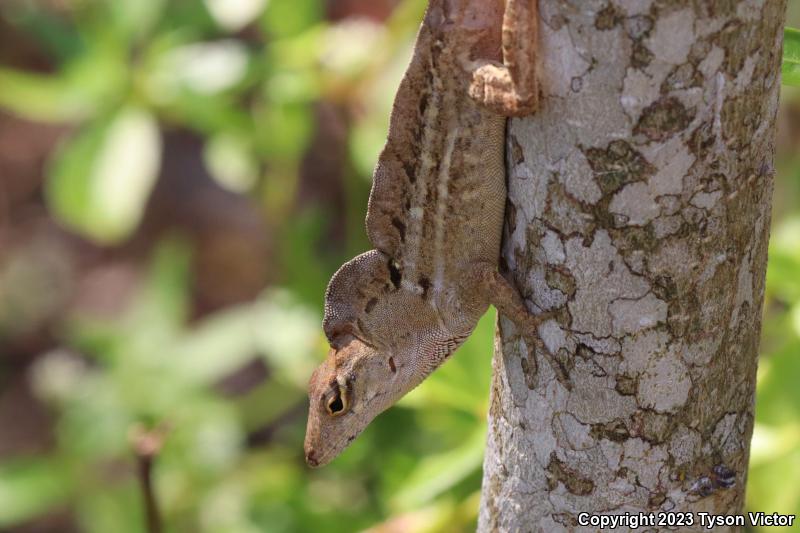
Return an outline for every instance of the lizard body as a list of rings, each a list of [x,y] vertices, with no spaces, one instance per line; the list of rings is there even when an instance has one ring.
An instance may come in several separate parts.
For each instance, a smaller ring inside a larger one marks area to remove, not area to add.
[[[309,384],[310,410],[305,444],[306,460],[313,467],[329,462],[357,436],[372,419],[421,382],[467,338],[490,303],[516,323],[531,338],[546,315],[531,316],[517,292],[497,271],[506,194],[504,158],[506,116],[527,114],[535,110],[538,91],[534,74],[537,13],[534,0],[489,0],[430,0],[415,46],[413,57],[395,97],[386,144],[376,165],[366,220],[367,234],[374,248],[343,265],[331,279],[326,294],[323,328],[332,347],[327,358],[314,373]]]

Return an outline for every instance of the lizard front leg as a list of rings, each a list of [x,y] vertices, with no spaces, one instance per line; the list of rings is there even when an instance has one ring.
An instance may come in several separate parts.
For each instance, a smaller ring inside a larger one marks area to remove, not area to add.
[[[480,61],[472,71],[472,80],[469,91],[470,97],[498,114],[505,116],[522,116],[532,114],[538,108],[538,81],[536,75],[536,62],[538,43],[538,11],[537,0],[507,0],[502,27],[502,43],[503,65],[493,61]]]
[[[572,386],[567,372],[541,340],[538,329],[541,324],[555,317],[556,313],[551,311],[534,315],[527,308],[517,289],[500,273],[494,265],[487,263],[481,263],[476,265],[470,276],[469,282],[478,288],[479,292],[486,300],[497,308],[498,312],[511,320],[522,334],[526,341],[530,343],[541,352],[548,361],[558,379],[566,388],[571,390]]]

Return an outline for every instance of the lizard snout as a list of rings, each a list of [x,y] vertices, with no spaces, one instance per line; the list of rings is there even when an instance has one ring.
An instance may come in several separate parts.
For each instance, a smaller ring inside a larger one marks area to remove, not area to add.
[[[311,467],[315,467],[319,466],[319,462],[315,455],[315,451],[312,447],[306,450],[305,457],[306,463]]]

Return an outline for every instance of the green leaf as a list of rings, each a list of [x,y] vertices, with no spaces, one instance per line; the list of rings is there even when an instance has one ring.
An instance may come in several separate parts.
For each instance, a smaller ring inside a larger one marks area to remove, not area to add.
[[[471,474],[479,470],[483,461],[483,457],[486,438],[486,429],[481,427],[469,436],[460,447],[441,454],[428,457],[420,461],[418,466],[409,476],[402,489],[393,499],[393,504],[400,509],[412,509],[430,501],[451,488]]]
[[[800,474],[800,429],[797,424],[788,424],[774,429],[756,424],[752,445],[753,455],[748,473],[747,508],[753,511],[768,509],[772,512],[791,514],[797,514],[800,509],[800,486],[793,483],[786,483],[786,479],[797,479]]]
[[[129,37],[140,38],[151,32],[161,16],[165,6],[165,0],[138,0],[134,2],[121,2],[114,0],[106,0],[106,4],[111,13],[119,32],[125,32]]]
[[[273,1],[268,4],[262,17],[262,27],[268,34],[279,37],[284,37],[299,33],[307,29],[318,22],[323,17],[323,9],[320,0],[296,0],[292,2]]]
[[[790,216],[775,224],[769,244],[769,259],[767,269],[767,290],[770,295],[778,298],[784,303],[800,303],[800,263],[800,216]]]
[[[133,71],[129,63],[127,48],[111,40],[88,41],[80,54],[60,65],[56,73],[44,75],[0,66],[0,106],[31,120],[46,122],[71,122],[82,121],[102,114],[102,110],[118,110],[131,90]]]
[[[203,155],[206,167],[211,175],[218,184],[233,192],[243,193],[252,189],[258,178],[259,167],[253,148],[251,140],[244,135],[227,132],[222,132],[210,138],[205,146]]]
[[[800,419],[800,388],[796,387],[797,378],[800,374],[800,339],[790,337],[789,331],[784,330],[784,336],[791,338],[776,351],[764,355],[762,360],[759,364],[759,380],[757,394],[756,422],[777,427],[790,424]]]
[[[253,307],[253,319],[251,325],[256,338],[256,345],[263,354],[270,366],[276,373],[304,390],[309,376],[318,362],[314,354],[323,354],[326,344],[322,335],[319,316],[285,290],[272,289],[267,291]]]
[[[784,41],[782,71],[782,82],[786,85],[800,86],[800,30],[786,27],[784,31]]]
[[[183,89],[198,95],[215,95],[231,89],[241,82],[247,73],[250,60],[248,49],[241,42],[234,39],[225,39],[216,41],[198,42],[180,45],[163,54],[157,61],[149,81],[151,92],[174,94]]]
[[[124,321],[124,336],[132,339],[125,342],[126,346],[132,348],[153,342],[158,344],[171,341],[185,324],[189,310],[189,274],[191,266],[191,250],[188,243],[177,237],[170,237],[159,243],[151,259],[145,284],[133,302]]]
[[[243,305],[214,313],[187,332],[176,342],[171,351],[174,364],[178,366],[180,375],[187,379],[202,383],[212,383],[246,364],[257,353],[256,330],[258,325],[255,320],[254,309],[249,305]]]
[[[260,15],[268,1],[266,0],[239,0],[235,1],[225,0],[204,0],[204,3],[210,14],[214,19],[218,26],[229,32],[234,33],[240,30],[249,24]]]
[[[29,119],[48,122],[71,121],[83,119],[92,113],[96,107],[89,94],[62,77],[36,74],[0,67],[0,106]]]
[[[121,110],[109,121],[99,121],[66,143],[57,153],[49,168],[49,179],[46,192],[50,208],[66,225],[93,240],[106,244],[118,242],[126,237],[136,228],[156,179],[160,165],[161,141],[157,123],[149,113],[141,109],[132,107]]]
[[[68,493],[69,487],[64,470],[59,467],[53,460],[41,458],[28,458],[0,465],[0,526],[7,526],[25,521],[38,515],[64,500]]]

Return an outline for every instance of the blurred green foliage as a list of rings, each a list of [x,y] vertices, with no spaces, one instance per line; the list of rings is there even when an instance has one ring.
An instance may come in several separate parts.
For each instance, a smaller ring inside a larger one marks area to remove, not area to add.
[[[800,85],[800,30],[792,28],[786,28],[784,34],[784,47],[782,69],[782,80],[785,85],[791,85],[795,86]]]
[[[393,92],[404,69],[424,0],[403,0],[384,25],[363,21],[326,22],[321,0],[245,0],[165,1],[73,0],[66,15],[44,2],[16,0],[0,4],[0,16],[35,40],[56,65],[48,74],[0,65],[0,107],[30,120],[70,125],[71,132],[49,159],[44,190],[50,214],[84,239],[106,246],[122,244],[137,230],[160,171],[165,130],[187,129],[204,139],[203,163],[220,186],[256,199],[279,238],[275,262],[280,268],[280,288],[269,288],[251,303],[230,307],[196,320],[190,315],[192,245],[179,235],[154,244],[145,277],[121,315],[105,316],[71,312],[59,319],[58,336],[62,347],[37,357],[28,375],[34,394],[54,412],[55,444],[49,452],[0,460],[0,528],[8,528],[61,508],[71,509],[82,531],[136,533],[145,530],[130,436],[138,428],[166,427],[166,438],[156,464],[156,490],[170,532],[355,531],[383,524],[401,531],[473,531],[477,513],[489,386],[493,312],[483,318],[474,334],[451,361],[376,422],[332,466],[316,471],[307,470],[302,458],[306,379],[326,349],[320,326],[322,293],[333,268],[367,246],[361,225],[371,169],[383,141]],[[763,353],[759,376],[757,417],[747,501],[751,509],[800,513],[800,388],[800,193],[800,158],[790,153],[780,160],[778,186],[791,200],[777,212],[770,254]],[[327,213],[292,210],[300,165],[314,132],[314,105],[321,100],[350,108],[346,170],[348,241],[334,254],[318,249]],[[267,369],[265,379],[241,396],[227,393],[224,384],[238,369],[255,362]],[[798,33],[787,31],[784,79],[792,83],[800,60]],[[797,94],[787,91],[784,99],[797,101]]]

